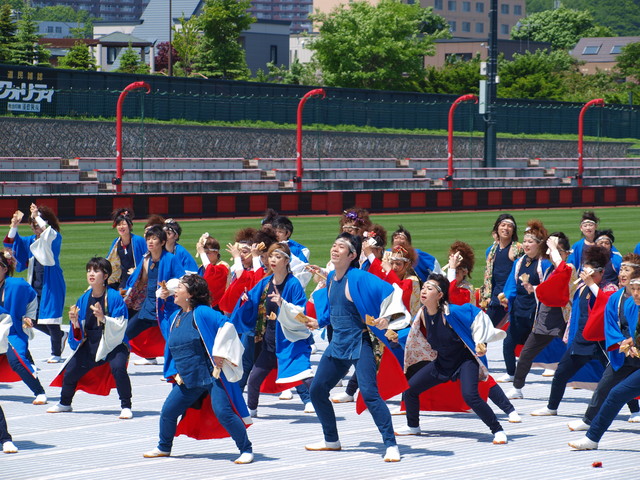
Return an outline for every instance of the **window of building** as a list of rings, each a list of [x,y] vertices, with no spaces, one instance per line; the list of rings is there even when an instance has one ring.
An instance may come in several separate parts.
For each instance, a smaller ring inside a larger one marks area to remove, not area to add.
[[[471,10],[471,2],[469,1],[463,1],[462,4],[462,11],[465,12],[470,12]]]
[[[514,5],[513,11],[514,15],[522,16],[522,6],[520,5]]]
[[[597,55],[601,47],[601,44],[597,45],[586,46],[583,51],[583,55]]]
[[[610,53],[613,54],[620,54],[622,51],[623,45],[614,45],[612,48]]]
[[[54,27],[52,26],[48,26],[47,29],[47,33],[53,33],[54,31]]]
[[[435,0],[434,5],[434,9],[437,10],[443,10],[443,0]]]
[[[470,53],[449,53],[445,54],[445,62],[448,63],[453,63],[457,61],[468,61],[472,60],[472,54]]]
[[[62,33],[62,27],[58,26],[56,26],[55,29],[55,33]]]
[[[501,14],[508,15],[509,13],[509,5],[507,4],[501,4]]]
[[[270,48],[270,62],[276,65],[279,63],[277,63],[278,61],[278,50],[277,45],[271,45]]]
[[[448,3],[448,10],[451,11],[456,11],[456,3],[458,3],[454,0],[449,0]]]
[[[476,2],[475,6],[476,8],[476,12],[479,13],[484,13],[484,3],[480,2]]]
[[[456,30],[456,21],[449,21],[450,28],[450,32],[455,32]]]
[[[475,32],[478,33],[484,33],[484,23],[476,23],[475,26]]]
[[[462,22],[461,27],[462,32],[470,32],[470,22]]]
[[[504,35],[508,35],[510,30],[508,24],[501,24],[500,27],[500,33]]]

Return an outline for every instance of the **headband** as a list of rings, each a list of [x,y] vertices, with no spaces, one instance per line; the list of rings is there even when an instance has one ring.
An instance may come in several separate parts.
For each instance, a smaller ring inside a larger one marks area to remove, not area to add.
[[[290,259],[290,255],[289,255],[281,249],[277,249],[273,251],[275,252],[273,253],[278,253],[287,258]]]
[[[598,223],[593,220],[589,219],[585,219],[581,221],[580,225],[590,224],[597,225],[597,224]]]
[[[610,237],[607,235],[602,235],[595,239],[595,243],[603,239],[607,239],[608,240],[612,243],[613,243],[611,237]]]
[[[640,277],[637,277],[632,279],[629,281],[629,284],[640,284]]]
[[[640,268],[640,264],[637,264],[629,262],[623,262],[621,263],[621,267],[623,266],[635,268]]]
[[[356,250],[354,246],[350,241],[343,237],[337,238],[335,243],[342,243],[348,246],[350,253],[356,253]]]
[[[439,293],[442,293],[442,290],[438,283],[432,280],[427,280],[426,284],[433,286]]]
[[[516,225],[514,221],[510,219],[506,218],[508,219],[505,219],[501,220],[499,225],[503,223],[507,223],[513,225],[515,227]]]
[[[537,243],[541,243],[542,241],[543,240],[539,238],[534,235],[535,234],[529,233],[525,233],[524,238],[530,237],[532,239]]]
[[[411,261],[407,256],[404,255],[408,255],[408,251],[400,245],[395,247],[394,248],[390,257],[391,260],[408,262],[412,262]]]
[[[206,251],[204,252],[219,252],[219,249],[206,249],[207,248],[203,249]]]

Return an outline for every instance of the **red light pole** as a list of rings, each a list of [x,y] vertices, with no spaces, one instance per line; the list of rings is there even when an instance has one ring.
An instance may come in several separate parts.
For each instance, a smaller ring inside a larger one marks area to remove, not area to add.
[[[478,97],[473,94],[468,94],[461,96],[454,101],[450,108],[448,116],[448,172],[445,178],[448,183],[448,188],[453,188],[453,176],[454,172],[453,163],[453,122],[455,110],[460,103],[467,101],[474,101],[477,105],[478,101]]]
[[[326,94],[325,90],[320,88],[321,89],[315,89],[308,92],[303,96],[299,103],[297,111],[297,138],[296,147],[297,151],[296,168],[296,175],[293,180],[296,184],[297,193],[302,191],[302,180],[304,169],[303,170],[302,149],[302,114],[304,105],[309,98],[313,96],[322,96],[323,99],[326,98]]]
[[[116,185],[117,194],[122,192],[122,179],[124,172],[122,158],[122,105],[125,98],[129,92],[135,89],[144,88],[147,90],[146,94],[150,93],[150,86],[147,82],[139,81],[127,85],[121,93],[117,101],[116,122],[116,175],[111,182]]]
[[[579,115],[578,134],[578,172],[576,177],[578,181],[578,186],[582,188],[583,182],[583,173],[584,169],[583,162],[583,130],[584,116],[587,109],[593,106],[597,106],[604,107],[605,103],[603,99],[595,99],[586,103],[582,108]]]

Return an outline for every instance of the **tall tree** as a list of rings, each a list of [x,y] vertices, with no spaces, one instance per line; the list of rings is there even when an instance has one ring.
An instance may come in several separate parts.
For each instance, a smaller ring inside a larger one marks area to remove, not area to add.
[[[68,69],[81,70],[96,70],[96,65],[95,60],[89,49],[88,45],[83,42],[76,42],[74,45],[65,56],[60,58],[58,63],[59,67]]]
[[[10,63],[13,56],[13,47],[15,43],[16,25],[12,17],[12,13],[11,6],[7,3],[3,3],[0,7],[0,63]]]
[[[142,62],[139,52],[138,54],[130,45],[120,56],[119,61],[119,68],[115,71],[122,73],[129,73],[144,74],[149,73],[149,66]]]
[[[562,7],[557,9],[544,11],[530,15],[520,20],[519,24],[512,28],[511,37],[515,40],[527,40],[546,42],[550,43],[554,49],[571,49],[582,37],[606,37],[615,36],[611,29],[596,24],[592,14],[587,11],[579,11]]]
[[[172,44],[179,58],[177,69],[178,72],[183,72],[184,75],[188,75],[192,72],[194,63],[202,44],[202,34],[200,31],[197,17],[193,17],[187,21],[183,15],[179,20],[180,28],[174,27],[174,36]],[[175,68],[173,74],[177,74]]]
[[[633,77],[636,82],[640,82],[640,42],[636,43],[632,43],[628,44],[622,48],[622,52],[617,57],[617,62],[616,69],[627,77]]]
[[[198,25],[203,33],[203,40],[199,51],[194,63],[194,69],[201,74],[211,78],[238,79],[247,79],[250,73],[246,63],[245,53],[239,42],[240,34],[256,21],[247,11],[250,6],[250,0],[205,0],[203,10],[198,19]]]
[[[49,66],[48,60],[50,53],[47,49],[38,43],[39,37],[37,24],[34,20],[34,9],[29,7],[25,7],[22,12],[21,18],[17,21],[17,29],[15,37],[15,46],[12,57],[11,63],[22,65],[32,65]]]
[[[424,75],[423,57],[434,53],[434,38],[448,35],[448,24],[440,23],[445,29],[430,33],[420,33],[439,23],[430,9],[425,9],[416,4],[406,4],[396,0],[383,0],[375,6],[365,1],[358,1],[337,7],[330,14],[318,13],[309,17],[320,25],[319,34],[310,46],[321,69],[325,85],[345,87],[399,90],[413,90]]]

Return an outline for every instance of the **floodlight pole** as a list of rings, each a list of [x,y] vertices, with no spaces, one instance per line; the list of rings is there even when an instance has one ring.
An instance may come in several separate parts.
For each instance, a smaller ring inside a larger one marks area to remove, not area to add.
[[[594,99],[586,103],[582,108],[579,115],[578,130],[578,172],[576,176],[578,183],[578,187],[583,187],[583,173],[584,169],[583,160],[584,160],[583,153],[583,145],[584,123],[584,116],[588,108],[595,106],[604,107],[605,103],[603,99]]]
[[[122,178],[124,173],[122,155],[122,105],[125,98],[129,92],[135,89],[144,88],[147,90],[146,94],[150,93],[150,86],[147,82],[141,81],[130,83],[125,87],[118,98],[116,114],[116,176],[112,179],[112,183],[116,185],[116,193],[122,193]]]
[[[453,103],[450,108],[448,116],[448,171],[445,180],[447,180],[449,189],[453,188],[453,176],[454,172],[453,163],[453,131],[454,125],[453,123],[455,110],[460,103],[467,101],[474,101],[477,105],[478,101],[478,97],[472,93],[458,97]]]
[[[296,147],[297,151],[296,166],[296,175],[293,180],[296,185],[297,192],[302,192],[302,178],[304,173],[302,155],[302,114],[304,105],[309,98],[313,96],[322,96],[322,99],[326,98],[326,94],[325,90],[320,88],[321,89],[314,89],[306,93],[302,98],[299,103],[297,111],[297,132]]]
[[[485,167],[491,168],[496,166],[496,127],[495,102],[497,94],[496,83],[498,48],[497,44],[498,38],[498,0],[490,0],[489,23],[490,27],[489,36],[489,46],[487,66],[486,106],[485,123],[484,157]]]

